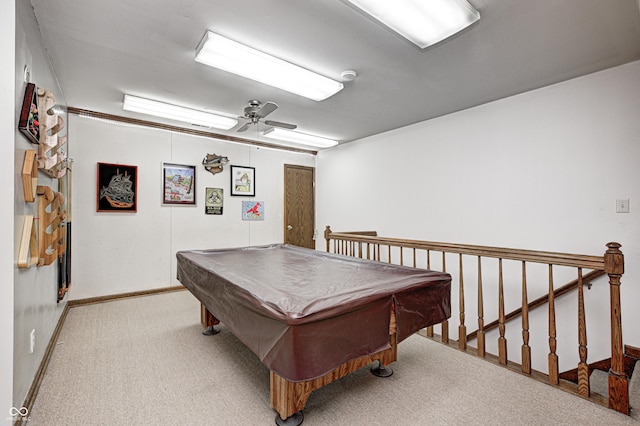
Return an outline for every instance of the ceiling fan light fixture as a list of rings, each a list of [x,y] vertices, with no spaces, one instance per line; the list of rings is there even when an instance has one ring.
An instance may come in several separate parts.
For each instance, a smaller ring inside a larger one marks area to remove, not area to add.
[[[413,43],[422,49],[437,43],[457,33],[480,19],[480,14],[474,7],[465,0],[405,0],[392,2],[385,0],[347,0],[352,4]]]
[[[197,49],[195,60],[201,63],[257,81],[311,99],[318,101],[324,100],[343,89],[344,85],[340,82],[331,79],[247,46],[207,30]]]
[[[318,148],[329,148],[338,145],[338,141],[318,136],[274,127],[264,131],[263,134],[266,138],[275,139],[282,141],[290,142],[298,144],[306,145]]]
[[[238,122],[236,119],[200,110],[175,105],[126,94],[124,95],[123,110],[141,113],[202,126],[228,130],[235,126]]]

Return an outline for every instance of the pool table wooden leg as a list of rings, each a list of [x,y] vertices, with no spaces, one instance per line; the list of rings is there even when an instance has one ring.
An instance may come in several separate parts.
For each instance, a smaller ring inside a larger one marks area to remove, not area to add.
[[[204,335],[213,335],[218,333],[220,330],[213,327],[221,322],[211,314],[207,309],[204,304],[201,303],[201,309],[200,313],[201,323],[205,329],[203,332]]]
[[[397,360],[397,344],[396,333],[390,336],[390,343],[391,347],[382,351],[345,362],[337,368],[319,378],[301,382],[291,382],[285,379],[273,371],[270,372],[270,402],[272,406],[283,420],[289,418],[303,409],[312,391],[316,390],[345,376],[377,360],[383,366],[388,365]]]

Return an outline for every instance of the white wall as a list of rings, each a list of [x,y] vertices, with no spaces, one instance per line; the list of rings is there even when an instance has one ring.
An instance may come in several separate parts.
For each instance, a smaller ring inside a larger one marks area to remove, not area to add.
[[[51,90],[55,95],[59,105],[66,105],[43,46],[36,20],[30,2],[18,1],[16,5],[15,56],[15,71],[14,90],[11,100],[15,113],[15,118],[10,127],[13,131],[11,140],[15,140],[15,149],[10,168],[13,174],[12,181],[15,194],[10,199],[14,199],[14,219],[10,221],[3,221],[3,228],[13,230],[13,237],[14,328],[13,351],[14,362],[13,399],[14,406],[21,407],[41,361],[45,350],[67,300],[56,304],[58,288],[57,279],[58,270],[56,264],[40,267],[35,266],[25,269],[17,269],[17,257],[24,216],[30,214],[37,218],[37,202],[28,203],[24,201],[21,173],[26,150],[35,148],[17,129],[17,121],[26,85],[23,76],[23,70],[26,64],[31,68],[31,81],[41,87]],[[57,182],[40,172],[38,184],[49,186],[57,190]],[[36,329],[36,343],[34,353],[30,353],[30,334],[32,329]]]
[[[640,61],[371,137],[319,153],[317,161],[317,227],[331,225],[334,231],[377,230],[379,235],[464,243],[601,255],[608,241],[620,242],[627,262],[622,287],[622,310],[625,343],[640,346],[636,324],[640,323],[640,216],[640,118]],[[609,342],[608,288],[605,281],[601,280],[585,297],[600,306],[587,312],[590,360],[604,359]],[[521,341],[519,323],[507,326],[515,332],[510,341],[510,355],[518,360]],[[616,198],[630,198],[631,213],[617,215],[615,207]],[[546,341],[546,325],[532,326],[532,340]],[[476,307],[467,301],[467,324],[470,330],[475,328]],[[565,308],[566,322],[576,323],[574,295],[569,307]],[[530,300],[545,293],[544,282],[541,288],[530,289]],[[577,333],[573,333],[570,351],[577,355]],[[486,309],[485,323],[494,320],[496,310]],[[458,324],[456,300],[453,324]],[[546,324],[545,312],[536,312]],[[487,296],[486,301],[495,305],[495,300]]]
[[[180,250],[231,247],[283,242],[283,211],[284,163],[315,166],[315,156],[257,147],[146,128],[126,126],[71,115],[69,133],[74,142],[70,154],[73,159],[72,286],[70,292],[71,299],[80,299],[177,285],[175,253]],[[138,209],[136,213],[96,213],[96,170],[98,162],[134,165],[138,166]],[[196,165],[196,206],[162,206],[162,162]],[[256,197],[230,197],[230,165],[250,166],[256,168]],[[224,188],[223,215],[204,215],[204,193],[206,187]],[[241,204],[243,200],[263,201],[265,205],[265,220],[252,222],[241,221]],[[201,162],[205,155],[214,153],[229,157],[229,162],[222,173],[214,175],[204,170]]]
[[[0,306],[0,416],[4,416],[13,405],[13,352],[14,320],[13,316],[14,296],[13,280],[14,274],[14,260],[8,253],[14,253],[14,240],[7,235],[3,235],[0,240],[0,273]],[[15,68],[15,1],[5,1],[0,4],[0,74],[0,139],[11,146],[15,138],[14,131],[15,121],[14,88]],[[12,200],[14,196],[14,190],[13,155],[2,155],[0,159],[0,197],[5,200]],[[4,208],[0,210],[0,221],[8,234],[13,228],[14,218],[12,209]]]

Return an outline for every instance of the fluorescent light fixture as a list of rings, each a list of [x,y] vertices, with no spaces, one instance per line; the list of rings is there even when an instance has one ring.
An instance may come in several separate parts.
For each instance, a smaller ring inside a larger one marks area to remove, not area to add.
[[[184,122],[197,125],[227,130],[235,126],[239,122],[235,119],[200,110],[174,105],[130,95],[124,94],[124,100],[123,109],[126,110]]]
[[[318,101],[324,100],[343,89],[343,84],[290,63],[229,39],[208,30],[196,50],[195,61],[229,72],[312,99]]]
[[[322,137],[298,132],[274,127],[263,132],[263,135],[268,138],[280,140],[320,148],[327,148],[338,145],[338,141]]]
[[[480,13],[465,0],[397,0],[393,1],[385,0],[347,0],[352,4],[423,49],[445,39],[458,32],[480,19]]]

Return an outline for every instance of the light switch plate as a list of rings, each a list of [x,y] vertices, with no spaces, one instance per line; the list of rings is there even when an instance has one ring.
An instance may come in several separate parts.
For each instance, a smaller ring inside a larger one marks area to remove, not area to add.
[[[629,213],[629,200],[628,198],[626,199],[617,199],[616,202],[616,213]]]

